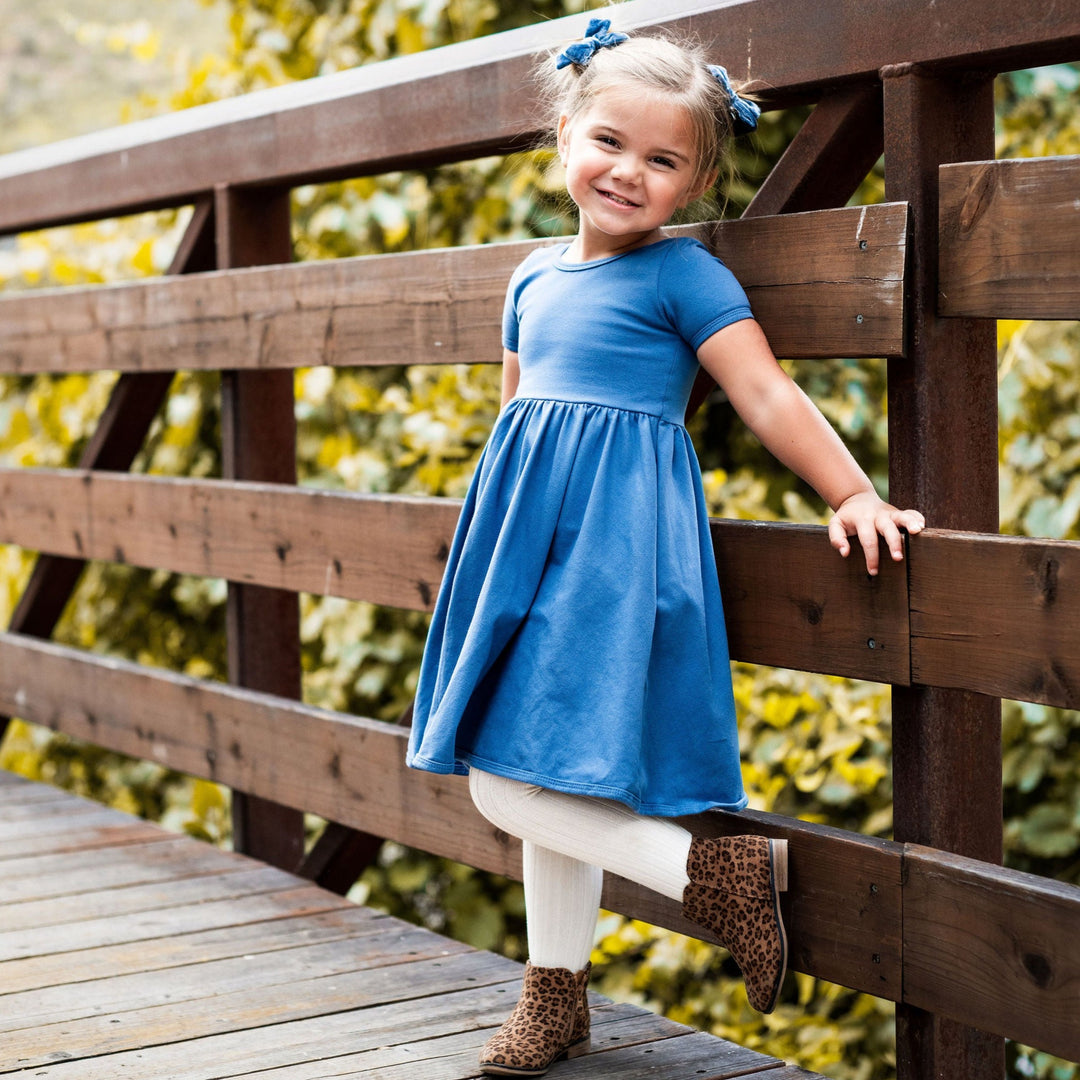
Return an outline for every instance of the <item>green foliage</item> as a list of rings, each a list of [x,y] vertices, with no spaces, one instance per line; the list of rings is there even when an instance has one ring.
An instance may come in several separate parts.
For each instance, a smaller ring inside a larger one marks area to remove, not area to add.
[[[297,372],[298,471],[303,484],[359,491],[462,495],[499,404],[499,370],[481,365]],[[775,1015],[754,1014],[728,957],[708,945],[605,914],[595,953],[599,989],[843,1080],[885,1080],[895,1070],[891,1005],[802,975],[792,975]],[[734,670],[745,779],[754,806],[880,836],[891,832],[889,697],[884,687],[738,664]],[[572,231],[550,154],[540,149],[511,157],[301,188],[293,193],[296,257],[316,259]],[[167,103],[177,109],[594,6],[574,0],[500,4],[479,0],[228,0],[230,49],[193,65],[186,88]],[[1077,537],[1080,519],[1077,333],[1074,325],[1003,324],[1001,381],[1003,529],[1021,534]],[[110,565],[91,565],[56,632],[58,641],[210,678],[224,679],[224,583]],[[426,624],[423,615],[304,595],[301,631],[305,699],[319,705],[394,721],[412,697]],[[1009,703],[1003,722],[1006,834],[1010,862],[1025,869],[1080,881],[1080,741],[1074,713]],[[223,790],[15,723],[4,744],[0,763],[222,843],[230,838]],[[525,951],[522,891],[518,884],[387,843],[352,895],[475,944],[521,958]],[[20,237],[15,249],[0,249],[0,289],[119,281],[163,271],[188,215],[170,212]],[[743,518],[823,520],[817,497],[770,461],[717,392],[694,423],[711,513]],[[4,464],[70,466],[93,429],[111,387],[111,376],[6,379],[0,387],[0,459]],[[887,483],[884,363],[842,360],[790,366],[793,374],[839,429],[883,492]],[[219,475],[217,378],[180,374],[134,468],[164,475]],[[1002,148],[1008,154],[1077,152],[1076,86],[1061,72],[1051,93],[1018,74],[999,82]],[[767,115],[758,136],[739,150],[739,175],[723,212],[739,213],[806,114]],[[29,553],[0,546],[0,617],[10,617],[31,562]],[[1072,1067],[1012,1046],[1012,1075],[1074,1078]],[[880,173],[873,175],[859,196],[868,201],[881,195]],[[158,110],[162,102],[145,99],[133,112]]]

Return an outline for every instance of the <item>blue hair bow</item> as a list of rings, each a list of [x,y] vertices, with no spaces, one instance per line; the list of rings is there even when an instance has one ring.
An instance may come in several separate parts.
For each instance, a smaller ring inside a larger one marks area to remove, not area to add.
[[[708,65],[708,69],[728,95],[729,101],[729,107],[733,122],[733,128],[736,134],[745,134],[756,129],[761,110],[757,104],[745,98],[740,97],[734,89],[725,68],[719,65]]]
[[[594,54],[602,48],[615,46],[629,39],[626,34],[610,31],[610,20],[592,18],[588,24],[584,40],[570,45],[557,57],[556,68],[560,69],[572,64],[582,67],[587,66]]]

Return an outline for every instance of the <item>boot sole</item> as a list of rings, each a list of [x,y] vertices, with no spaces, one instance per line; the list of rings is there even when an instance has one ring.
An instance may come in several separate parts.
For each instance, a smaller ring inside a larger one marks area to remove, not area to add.
[[[552,1065],[561,1060],[576,1058],[588,1052],[591,1046],[591,1036],[587,1035],[585,1038],[569,1046],[552,1060],[549,1064],[537,1069],[519,1068],[498,1064],[480,1063],[480,1072],[485,1075],[512,1076],[527,1077],[544,1075]]]
[[[774,1010],[787,971],[788,947],[787,935],[780,908],[780,893],[787,891],[788,885],[788,840],[769,840],[770,861],[772,869],[773,899],[775,918],[779,934],[781,952],[779,973],[774,985],[772,997],[764,1007],[757,1010],[766,1015]]]

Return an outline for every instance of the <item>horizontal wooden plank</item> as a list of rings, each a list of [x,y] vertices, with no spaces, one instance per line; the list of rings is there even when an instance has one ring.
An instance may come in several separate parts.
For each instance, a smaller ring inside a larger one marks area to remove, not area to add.
[[[403,762],[407,732],[396,726],[316,709],[239,688],[208,683],[9,634],[0,634],[0,709],[105,746],[200,776],[379,835],[509,876],[520,876],[520,845],[478,815],[472,803],[465,778],[410,771]],[[761,818],[754,825],[782,829],[792,842],[804,889],[792,912],[792,952],[796,965],[841,983],[880,994],[895,992],[898,961],[886,927],[895,920],[900,856],[892,849],[788,819]],[[634,887],[611,886],[615,908],[686,931],[679,904]],[[93,931],[107,944],[125,920],[117,919]],[[691,825],[706,831],[722,827],[721,818],[710,813]],[[26,947],[25,935],[15,935],[11,948]],[[745,828],[750,818],[740,814],[736,827]]]
[[[79,981],[76,985],[62,985],[5,993],[0,1014],[0,1032],[6,1034],[51,1024],[157,1008],[163,1011],[212,996],[233,995],[310,978],[339,975],[471,952],[471,947],[441,937],[425,929],[388,919],[383,920],[377,932],[352,935],[348,939],[319,942],[298,942],[270,953],[252,953],[172,967],[164,978],[159,971],[136,970],[109,977]]]
[[[494,362],[501,358],[501,316],[507,281],[516,265],[543,240],[192,274],[112,286],[53,290],[0,298],[0,374],[102,370],[137,372],[197,369]],[[899,355],[903,350],[903,285],[907,236],[907,207],[903,203],[750,219],[672,230],[673,234],[696,235],[730,266],[745,287],[758,318],[779,356],[808,357]]]
[[[928,530],[910,545],[909,570],[912,680],[917,683],[966,689],[995,696],[1080,709],[1080,543]]]
[[[0,542],[31,546],[45,543],[50,554],[112,561],[420,610],[433,608],[460,507],[457,500],[414,496],[369,496],[253,483],[156,478],[86,471],[0,469]],[[733,658],[902,684],[909,682],[905,569],[885,559],[878,578],[869,579],[858,555],[843,561],[832,551],[822,527],[716,520],[712,530]]]
[[[271,952],[301,944],[345,940],[361,933],[378,933],[378,924],[384,916],[348,902],[322,890],[309,889],[305,898],[296,891],[290,895],[297,901],[295,911],[278,909],[273,918],[251,916],[251,921],[162,938],[79,949],[4,962],[6,993],[115,977],[136,971],[163,972],[175,967],[233,957]]]
[[[300,881],[275,868],[255,863],[251,868],[213,874],[207,879],[201,876],[174,881],[152,883],[85,893],[84,897],[67,895],[53,898],[6,902],[3,907],[3,938],[18,931],[29,931],[51,926],[82,924],[107,918],[128,917],[151,912],[159,912],[193,903],[204,903],[282,891],[297,886]],[[29,949],[34,935],[27,932],[25,936]]]
[[[581,36],[585,17],[574,16],[206,105],[0,159],[0,234],[190,201],[219,183],[295,185],[316,180],[427,165],[501,151],[528,143],[538,128],[533,89],[529,76],[533,54]],[[737,78],[756,78],[773,105],[816,97],[822,87],[849,81],[873,81],[884,66],[903,63],[1009,69],[1076,59],[1080,51],[1080,20],[1071,5],[1045,5],[1021,17],[1007,0],[955,0],[936,4],[929,18],[923,0],[895,0],[885,7],[830,0],[794,7],[785,0],[633,0],[613,12],[620,30],[663,25],[693,32]]]
[[[1080,186],[1080,157],[988,161],[940,166],[940,262],[938,308],[942,315],[1029,319],[1076,319],[1080,312],[1080,210],[1076,195]]]
[[[257,483],[155,478],[87,471],[0,470],[0,535],[4,542],[30,547],[45,545],[50,554],[114,561],[279,588],[339,596],[412,609],[432,609],[460,509],[460,501],[410,496],[359,495]]]
[[[915,1006],[1030,1045],[1072,1061],[1080,1061],[1080,898],[1080,888],[937,851],[909,845],[905,846],[904,933],[904,998]]]
[[[868,576],[860,551],[842,560],[830,546],[825,527],[774,523],[713,520],[711,525],[732,658],[756,663],[812,670],[895,684],[909,683],[907,580],[905,566],[883,556],[878,576]]]
[[[55,923],[29,934],[24,930],[0,930],[0,961],[5,964],[71,954],[90,948],[106,948],[158,941],[182,935],[293,916],[301,912],[318,912],[326,909],[325,891],[312,884],[268,892],[255,892],[218,899],[193,899],[188,903],[149,910],[134,918],[127,915],[106,916],[74,922]]]
[[[321,974],[318,969],[291,981],[200,996],[166,1006],[154,1005],[123,1012],[120,1025],[108,1014],[42,1024],[34,1028],[5,1033],[2,1061],[17,1062],[26,1068],[56,1061],[52,1054],[58,1045],[77,1047],[79,1057],[93,1057],[131,1049],[131,1033],[136,1031],[140,1046],[156,1046],[225,1031],[234,1031],[326,1013],[452,993],[467,983],[491,985],[514,977],[519,966],[493,954],[474,951],[451,942],[442,942],[444,948],[455,955],[423,958],[370,969]]]
[[[219,863],[201,856],[201,852],[183,843],[183,837],[176,837],[157,844],[140,845],[141,850],[135,851],[129,846],[121,850],[121,855],[113,854],[106,867],[101,867],[100,852],[70,853],[63,855],[47,855],[5,860],[0,888],[0,904],[83,895],[88,887],[79,877],[79,870],[96,869],[94,887],[119,888],[159,881],[173,881],[221,872]],[[6,827],[12,819],[6,813],[0,816],[0,828]]]
[[[79,1061],[79,1080],[115,1080],[118,1075],[133,1080],[206,1080],[207,1076],[249,1073],[256,1058],[261,1067],[283,1069],[305,1061],[431,1038],[484,1025],[490,1026],[513,998],[515,987],[512,974],[506,982],[467,987],[432,999],[420,999],[370,1007],[361,1011],[346,1008],[339,1012],[188,1038],[176,1045],[165,1044],[118,1051],[110,1055]],[[50,1080],[66,1080],[72,1068],[61,1063],[34,1068],[34,1075]]]

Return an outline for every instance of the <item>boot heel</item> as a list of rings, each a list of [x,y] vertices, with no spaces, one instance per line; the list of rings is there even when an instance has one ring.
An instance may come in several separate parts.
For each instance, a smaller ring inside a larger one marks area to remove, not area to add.
[[[772,870],[777,892],[785,892],[788,888],[788,841],[784,839],[769,840],[769,847]]]
[[[568,1047],[565,1055],[567,1059],[572,1059],[588,1053],[591,1047],[591,1037],[586,1038]]]

